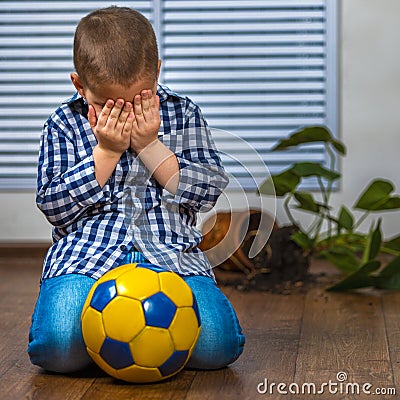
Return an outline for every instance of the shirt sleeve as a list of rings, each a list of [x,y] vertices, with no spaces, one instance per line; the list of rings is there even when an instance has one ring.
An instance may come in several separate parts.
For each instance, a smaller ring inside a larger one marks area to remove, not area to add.
[[[178,161],[180,172],[180,177],[177,191],[174,197],[173,201],[191,209],[196,212],[200,211],[205,212],[213,207],[229,181],[228,177],[223,167],[209,128],[199,108],[191,102],[185,114],[185,119],[184,128],[182,134],[182,148],[175,152]]]
[[[95,176],[93,155],[89,155],[82,159],[77,159],[74,145],[61,129],[50,125],[46,123],[41,138],[36,199],[37,205],[52,225],[61,228],[66,227],[86,212],[87,208],[101,201],[106,200],[104,193]]]

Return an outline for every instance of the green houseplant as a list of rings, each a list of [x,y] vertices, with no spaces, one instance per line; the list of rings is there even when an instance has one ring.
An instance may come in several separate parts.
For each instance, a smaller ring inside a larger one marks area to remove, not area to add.
[[[261,184],[258,190],[260,194],[273,195],[284,199],[284,208],[291,223],[297,229],[290,238],[303,249],[304,254],[328,259],[344,274],[344,278],[328,290],[342,291],[366,287],[389,288],[400,289],[400,235],[385,243],[382,239],[381,219],[374,220],[368,233],[360,232],[359,228],[362,222],[371,214],[391,210],[400,210],[400,197],[394,194],[394,185],[386,179],[376,179],[369,183],[350,209],[345,205],[341,206],[337,214],[334,214],[330,202],[335,182],[339,181],[341,175],[336,168],[339,156],[345,156],[346,149],[344,144],[332,136],[331,132],[324,126],[313,126],[300,129],[278,143],[271,151],[282,151],[316,143],[323,143],[329,158],[328,167],[316,162],[298,162],[282,172],[273,175]],[[293,208],[311,214],[313,221],[307,229],[295,220]],[[317,180],[320,190],[320,199],[316,199],[315,195],[301,188],[304,181],[311,178]],[[382,252],[395,256],[388,264],[383,267],[378,257]]]

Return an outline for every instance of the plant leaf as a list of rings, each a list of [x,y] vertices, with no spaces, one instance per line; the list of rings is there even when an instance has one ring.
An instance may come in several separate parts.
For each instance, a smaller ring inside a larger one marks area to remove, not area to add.
[[[399,256],[390,261],[380,272],[378,276],[384,278],[389,278],[393,276],[393,275],[400,274],[400,256]]]
[[[379,219],[377,225],[377,226],[374,230],[372,227],[367,237],[366,243],[362,259],[362,263],[364,264],[376,258],[379,252],[382,242],[381,223],[381,219]]]
[[[276,194],[274,183],[272,177],[269,177],[258,187],[257,192],[259,194],[263,194],[273,196],[277,195]]]
[[[346,155],[346,149],[345,145],[341,142],[337,140],[332,140],[331,142],[332,146],[336,149],[337,152],[343,156]]]
[[[346,155],[346,149],[344,144],[338,140],[333,138],[331,133],[326,126],[309,126],[301,129],[293,133],[287,138],[281,140],[271,151],[284,150],[295,146],[317,142],[330,143],[334,147],[336,151],[342,155]]]
[[[329,291],[344,291],[366,287],[373,286],[376,284],[377,280],[375,276],[371,276],[372,273],[379,269],[380,265],[379,261],[374,260],[369,262],[365,264],[359,269],[355,272],[348,276],[338,283],[327,289]]]
[[[315,176],[323,178],[329,181],[333,181],[340,178],[340,174],[334,171],[324,168],[320,163],[312,162],[303,162],[299,163],[295,163],[290,169],[292,172],[300,177],[306,177]]]
[[[394,209],[400,208],[400,198],[396,196],[397,197],[392,197],[389,195],[393,192],[394,188],[393,184],[389,181],[385,180],[374,180],[365,190],[361,195],[353,208],[369,211],[374,211]]]
[[[332,142],[333,138],[330,132],[326,127],[320,126],[309,126],[301,129],[292,134],[287,138],[281,140],[272,150],[273,151],[286,149],[290,147],[296,146],[302,144],[317,142]]]
[[[314,243],[312,239],[307,235],[304,233],[300,231],[298,231],[291,236],[291,239],[302,248],[305,250],[308,250],[313,248],[314,247]]]
[[[391,210],[400,209],[400,197],[396,196],[390,198],[379,206],[380,207],[376,210],[375,211],[379,210],[380,211]]]
[[[315,213],[319,213],[320,211],[321,205],[315,202],[314,198],[313,197],[310,193],[302,192],[296,192],[295,191],[294,196],[298,203],[297,208]]]
[[[385,243],[385,247],[391,249],[391,250],[400,251],[400,235],[396,237],[391,239],[391,240]]]
[[[279,197],[283,196],[294,191],[300,182],[300,177],[292,173],[290,169],[278,174],[272,176],[262,183],[258,190],[262,194],[267,194],[271,195],[275,194]],[[273,192],[272,189],[271,184],[273,184],[275,189]],[[270,181],[272,178],[272,183]]]
[[[326,238],[318,242],[317,246],[323,248],[321,249],[331,248],[335,247],[346,248],[352,252],[352,254],[359,253],[363,251],[365,247],[366,235],[363,235],[355,233],[346,233],[348,232],[333,236],[329,237],[331,238]]]
[[[352,214],[348,209],[346,206],[342,206],[339,213],[338,221],[337,221],[340,228],[343,228],[350,232],[353,230],[354,222],[354,218]]]
[[[381,271],[377,277],[376,285],[378,288],[391,289],[400,289],[400,256],[395,258],[383,269]]]
[[[345,247],[341,246],[335,246],[329,249],[321,251],[319,254],[335,265],[338,269],[347,274],[352,273],[358,270],[360,266],[360,260],[356,256],[353,251]]]

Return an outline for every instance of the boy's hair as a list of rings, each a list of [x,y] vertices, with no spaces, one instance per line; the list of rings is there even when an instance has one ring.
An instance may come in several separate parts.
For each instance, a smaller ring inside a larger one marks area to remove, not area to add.
[[[150,22],[140,13],[132,9],[125,7],[112,6],[94,11],[82,18],[76,29],[74,39],[74,61],[75,69],[81,80],[82,84],[92,89],[103,84],[131,85],[143,77],[156,80],[158,67],[158,53],[156,37]]]

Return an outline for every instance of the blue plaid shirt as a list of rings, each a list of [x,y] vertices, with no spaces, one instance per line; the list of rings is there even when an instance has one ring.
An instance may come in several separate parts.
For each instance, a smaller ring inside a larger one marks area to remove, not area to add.
[[[212,208],[228,181],[206,123],[198,107],[189,99],[176,94],[166,87],[159,85],[157,93],[160,98],[161,125],[158,138],[175,153],[180,167],[180,177],[177,193],[172,195],[156,181],[133,151],[128,150],[122,154],[114,172],[103,188],[98,184],[95,175],[92,151],[97,142],[87,119],[87,103],[77,94],[60,106],[46,122],[42,132],[38,172],[37,204],[53,227],[53,243],[45,258],[42,279],[73,273],[83,274],[97,279],[109,270],[121,264],[129,251],[135,247],[152,263],[166,267],[182,275],[192,274],[214,276],[206,256],[196,247],[201,240],[201,233],[196,227],[196,213]]]

